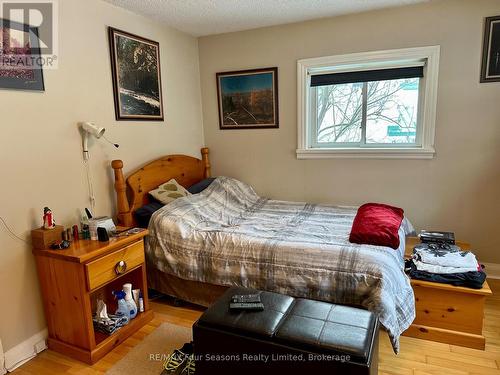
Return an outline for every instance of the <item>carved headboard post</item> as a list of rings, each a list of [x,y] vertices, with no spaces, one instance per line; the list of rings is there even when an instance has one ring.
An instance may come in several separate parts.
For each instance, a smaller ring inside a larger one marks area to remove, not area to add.
[[[202,159],[202,160],[204,164],[204,178],[208,178],[211,177],[211,167],[209,157],[209,148],[205,147],[201,149]]]
[[[117,196],[117,215],[118,223],[123,226],[133,226],[133,219],[126,193],[126,185],[125,180],[123,174],[123,164],[122,160],[113,160],[111,164],[113,169],[114,169],[115,181],[114,185]]]

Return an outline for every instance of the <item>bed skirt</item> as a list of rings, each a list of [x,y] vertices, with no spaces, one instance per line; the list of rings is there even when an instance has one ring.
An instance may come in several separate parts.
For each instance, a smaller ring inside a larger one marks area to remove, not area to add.
[[[200,282],[182,279],[170,274],[165,273],[150,265],[147,270],[148,287],[167,295],[198,305],[208,307],[220,297],[228,288],[227,286],[223,286]]]

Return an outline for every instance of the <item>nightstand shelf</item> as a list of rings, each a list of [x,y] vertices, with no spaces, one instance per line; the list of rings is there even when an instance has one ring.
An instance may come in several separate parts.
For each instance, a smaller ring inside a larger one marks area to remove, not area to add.
[[[45,314],[49,331],[48,346],[53,350],[90,364],[94,363],[152,319],[153,315],[148,302],[143,238],[149,232],[145,231],[125,237],[113,238],[107,243],[87,240],[74,241],[67,250],[33,250],[36,260],[43,298]],[[96,331],[93,326],[92,317],[95,312],[97,300],[102,299],[106,304],[109,312],[115,312],[116,304],[111,291],[121,290],[124,283],[132,283],[134,289],[141,289],[144,301],[144,312],[140,313],[125,326],[110,335]],[[123,260],[128,265],[121,275],[115,271],[116,264]]]
[[[127,325],[123,327],[111,335],[108,335],[101,332],[95,331],[95,338],[96,346],[95,350],[94,350],[99,358],[103,356],[130,336],[151,320],[153,316],[153,311],[144,311],[146,312],[140,313]],[[100,352],[102,352],[102,356],[98,356]]]

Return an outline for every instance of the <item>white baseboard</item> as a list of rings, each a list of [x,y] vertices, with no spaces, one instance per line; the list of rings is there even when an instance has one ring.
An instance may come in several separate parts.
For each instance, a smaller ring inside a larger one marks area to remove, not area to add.
[[[494,279],[500,279],[500,264],[492,263],[483,263],[485,267],[485,273],[487,274],[487,278]]]
[[[47,329],[44,329],[9,350],[5,354],[5,369],[9,372],[14,370],[34,357],[40,352],[47,349],[46,341],[48,334]]]
[[[0,340],[0,375],[3,375],[7,373],[7,371],[5,367],[5,356],[4,354],[3,347],[1,339]]]

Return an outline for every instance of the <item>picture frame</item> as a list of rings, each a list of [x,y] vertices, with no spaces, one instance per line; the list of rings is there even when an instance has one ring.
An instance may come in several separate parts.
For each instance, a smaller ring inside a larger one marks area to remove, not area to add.
[[[483,51],[481,71],[480,81],[481,83],[490,82],[500,82],[500,14],[499,16],[489,17],[485,18],[483,44]]]
[[[271,128],[279,128],[278,78],[278,67],[233,71],[216,73],[218,106],[219,118],[219,127],[221,130],[232,129],[248,129]]]
[[[42,62],[40,50],[40,41],[38,35],[38,28],[12,21],[0,18],[0,89],[35,91],[45,91]]]
[[[160,51],[159,43],[109,26],[108,31],[111,61],[115,115],[117,121],[164,121],[164,115],[161,74]]]

